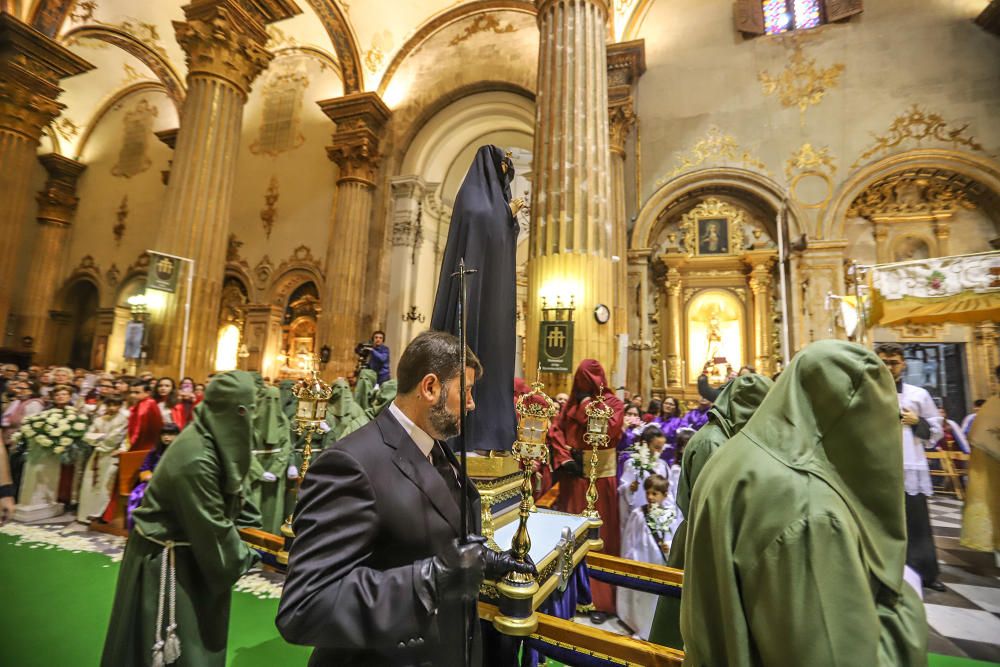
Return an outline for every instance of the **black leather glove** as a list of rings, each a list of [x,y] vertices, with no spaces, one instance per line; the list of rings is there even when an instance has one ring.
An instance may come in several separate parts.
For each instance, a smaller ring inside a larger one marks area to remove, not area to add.
[[[484,557],[484,538],[471,538],[467,544],[460,544],[457,537],[440,553],[428,560],[430,572],[438,602],[461,600],[472,601],[477,599],[480,585],[484,577],[485,562]]]
[[[485,578],[496,582],[510,572],[516,572],[524,574],[531,574],[537,576],[537,569],[529,554],[523,563],[517,560],[512,549],[500,553],[488,548],[484,550],[485,566]]]
[[[566,472],[564,473],[575,475],[579,477],[585,477],[583,461],[583,451],[578,449],[572,449],[570,453],[571,457],[571,460],[567,461],[560,466],[559,470]]]

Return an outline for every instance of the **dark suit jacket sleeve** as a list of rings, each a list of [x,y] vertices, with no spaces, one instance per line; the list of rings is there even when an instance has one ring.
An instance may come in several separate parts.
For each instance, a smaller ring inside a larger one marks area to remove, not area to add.
[[[309,471],[298,506],[294,527],[295,535],[276,623],[283,637],[290,642],[318,647],[391,651],[402,641],[425,634],[433,616],[418,597],[416,586],[422,586],[419,567],[423,561],[387,570],[376,570],[362,565],[375,547],[378,518],[374,493],[366,473],[353,457],[339,449],[327,449]]]

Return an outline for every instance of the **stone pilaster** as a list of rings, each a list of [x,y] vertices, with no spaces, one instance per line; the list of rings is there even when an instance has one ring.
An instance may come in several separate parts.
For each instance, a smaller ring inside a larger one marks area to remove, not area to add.
[[[32,279],[24,282],[20,310],[22,317],[21,336],[31,336],[35,341],[36,349],[49,352],[52,348],[48,328],[49,310],[55,307],[53,300],[62,268],[66,262],[70,229],[79,201],[76,195],[76,185],[79,177],[86,168],[83,164],[57,154],[50,154],[39,157],[48,174],[48,179],[43,190],[37,193],[36,199],[38,206],[37,221],[39,225],[31,259]],[[35,359],[39,363],[48,363],[54,360],[44,357]]]
[[[755,360],[754,364],[758,373],[770,376],[772,372],[772,352],[770,348],[770,329],[769,324],[771,309],[771,298],[772,280],[771,269],[774,259],[768,258],[753,265],[748,282],[753,298],[753,323]]]
[[[327,255],[327,292],[322,300],[324,313],[321,321],[318,344],[331,346],[331,358],[324,372],[330,377],[345,376],[355,367],[354,345],[359,341],[366,340],[371,332],[362,331],[363,313],[365,306],[365,278],[368,261],[368,240],[375,185],[380,159],[379,147],[380,135],[391,113],[376,93],[366,92],[323,101],[318,104],[337,126],[327,156],[339,166],[336,201],[332,214]]]
[[[266,68],[272,56],[264,47],[268,39],[264,25],[290,17],[300,11],[291,0],[246,3],[233,0],[200,0],[183,7],[187,21],[174,23],[177,40],[186,52],[188,68],[187,89],[159,230],[154,249],[195,260],[186,367],[181,371],[184,292],[188,267],[183,269],[177,293],[170,300],[162,320],[153,366],[165,372],[204,378],[213,368],[219,318],[219,309],[230,222],[230,213],[240,140],[243,108],[253,80]]]
[[[543,296],[551,301],[574,299],[576,310],[574,338],[574,365],[587,356],[600,360],[611,377],[614,365],[615,303],[609,136],[607,107],[608,97],[606,40],[608,7],[604,0],[538,0],[539,46],[536,129],[533,154],[534,183],[528,256],[527,369],[536,367],[538,356],[538,330]],[[544,380],[550,392],[568,388],[572,375],[548,375]],[[598,325],[593,314],[597,305],[605,305],[612,311],[612,322]]]
[[[628,284],[627,244],[628,226],[625,179],[626,146],[628,138],[636,124],[634,92],[639,78],[645,71],[644,39],[607,45],[608,104],[611,178],[612,255],[618,258],[615,268],[615,334],[628,333],[627,301],[625,292]],[[634,381],[630,374],[628,381]]]
[[[16,282],[14,278],[17,270],[23,229],[32,202],[31,181],[35,163],[37,146],[43,130],[60,112],[63,107],[57,100],[62,91],[59,84],[62,79],[82,73],[93,68],[90,64],[67,49],[7,13],[0,12],[0,332],[5,332]],[[0,334],[0,347],[6,343]]]
[[[665,387],[679,389],[683,382],[683,350],[682,327],[683,315],[681,299],[682,279],[680,272],[676,268],[670,267],[666,273],[665,283],[668,299],[668,323],[669,333],[664,382]]]

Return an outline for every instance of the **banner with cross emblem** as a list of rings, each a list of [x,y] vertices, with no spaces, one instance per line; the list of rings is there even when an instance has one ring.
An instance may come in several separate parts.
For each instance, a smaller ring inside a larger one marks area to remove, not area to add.
[[[571,373],[573,369],[573,321],[541,321],[540,326],[539,362],[541,371],[546,372]]]
[[[175,292],[179,273],[180,261],[176,258],[151,252],[146,288],[171,293]]]

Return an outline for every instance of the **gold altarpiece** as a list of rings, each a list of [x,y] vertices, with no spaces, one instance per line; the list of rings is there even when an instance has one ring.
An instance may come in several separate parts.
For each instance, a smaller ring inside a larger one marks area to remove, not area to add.
[[[741,208],[721,199],[708,197],[683,215],[678,225],[666,234],[666,242],[651,268],[655,284],[651,375],[654,394],[678,396],[689,401],[697,397],[697,378],[707,363],[711,362],[710,381],[720,383],[729,369],[736,370],[745,365],[753,365],[759,372],[770,375],[775,371],[774,335],[776,324],[773,315],[773,272],[777,259],[777,252],[766,231]]]

